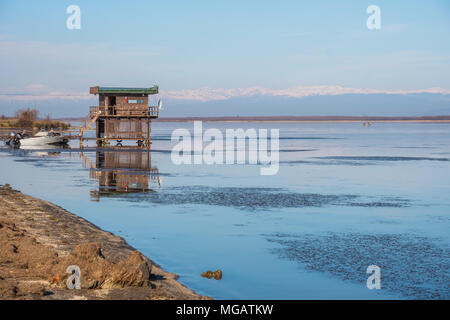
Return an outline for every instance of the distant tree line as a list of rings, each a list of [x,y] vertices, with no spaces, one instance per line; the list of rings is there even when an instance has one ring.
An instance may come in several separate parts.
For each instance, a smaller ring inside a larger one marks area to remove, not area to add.
[[[39,111],[35,109],[31,109],[27,108],[28,109],[20,109],[15,112],[16,124],[19,127],[28,128],[32,128],[33,126],[34,120],[35,122],[39,114]]]
[[[70,124],[61,121],[51,120],[50,115],[47,115],[45,119],[38,120],[39,112],[37,109],[25,108],[24,109],[20,109],[15,112],[14,118],[10,119],[6,118],[3,114],[0,118],[0,126],[4,127],[8,127],[23,128],[31,129],[35,128],[39,130],[44,129],[46,130],[55,129],[65,130],[69,128]]]

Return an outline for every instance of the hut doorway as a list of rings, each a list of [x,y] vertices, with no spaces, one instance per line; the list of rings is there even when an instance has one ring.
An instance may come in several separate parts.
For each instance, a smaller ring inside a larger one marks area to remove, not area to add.
[[[116,97],[114,96],[110,97],[109,98],[109,106],[115,106],[116,104]]]
[[[109,108],[108,113],[111,115],[116,115],[114,106],[116,105],[116,98],[115,96],[111,96],[109,99],[109,105],[108,110]]]

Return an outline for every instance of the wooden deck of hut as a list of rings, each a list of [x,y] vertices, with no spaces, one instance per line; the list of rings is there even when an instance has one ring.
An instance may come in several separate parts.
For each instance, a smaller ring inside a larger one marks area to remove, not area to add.
[[[151,119],[157,118],[159,113],[159,106],[149,106],[149,102],[148,95],[158,94],[158,86],[154,86],[149,88],[133,88],[101,87],[98,86],[89,88],[91,93],[99,96],[99,105],[90,107],[90,111],[84,127],[80,129],[79,135],[81,148],[84,140],[91,140],[82,136],[95,122],[96,126],[96,140],[98,146],[109,146],[112,139],[120,143],[124,140],[135,140],[139,147],[145,147],[150,148],[151,142]]]

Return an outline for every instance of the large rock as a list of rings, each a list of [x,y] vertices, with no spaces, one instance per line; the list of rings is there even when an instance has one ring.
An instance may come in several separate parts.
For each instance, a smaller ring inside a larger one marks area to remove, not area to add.
[[[100,243],[85,243],[77,246],[68,256],[61,260],[55,268],[53,273],[54,275],[52,281],[55,286],[63,288],[66,287],[66,282],[70,274],[66,273],[67,267],[74,265],[79,266],[81,273],[81,289],[106,288],[143,287],[150,287],[151,262],[138,251],[132,252],[128,258],[117,263],[110,261],[103,255]]]
[[[102,285],[102,288],[120,288],[132,286],[141,287],[150,287],[150,278],[152,266],[150,261],[138,251],[134,251],[128,258],[112,266],[108,275]]]

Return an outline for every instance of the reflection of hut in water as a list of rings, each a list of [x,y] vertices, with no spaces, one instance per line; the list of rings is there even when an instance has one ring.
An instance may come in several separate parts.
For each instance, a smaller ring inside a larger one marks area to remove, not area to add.
[[[160,184],[158,168],[151,168],[151,156],[150,152],[129,152],[97,151],[96,156],[95,165],[91,163],[90,177],[98,180],[99,184],[98,190],[91,191],[91,196],[93,200],[98,200],[103,196],[113,196],[128,193],[139,193],[151,191],[150,184],[150,180]]]

